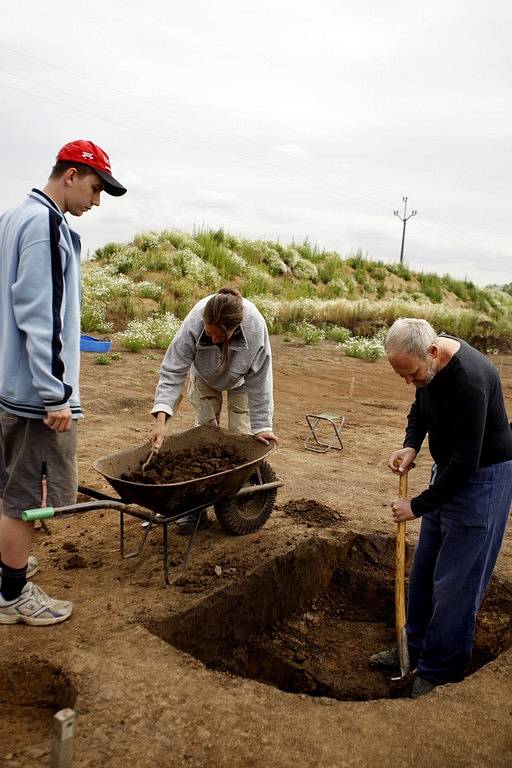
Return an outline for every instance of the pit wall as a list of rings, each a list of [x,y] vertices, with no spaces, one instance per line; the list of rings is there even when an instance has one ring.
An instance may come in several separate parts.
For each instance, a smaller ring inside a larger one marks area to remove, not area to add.
[[[242,643],[296,612],[306,610],[314,598],[328,586],[334,577],[352,582],[352,587],[359,588],[361,604],[367,604],[374,615],[376,602],[381,603],[384,595],[383,613],[393,620],[393,598],[395,537],[369,536],[346,532],[334,541],[318,537],[310,537],[288,552],[259,567],[241,582],[226,587],[182,613],[167,617],[151,629],[162,639],[194,656],[207,665],[214,663],[219,658],[219,649],[227,649]]]

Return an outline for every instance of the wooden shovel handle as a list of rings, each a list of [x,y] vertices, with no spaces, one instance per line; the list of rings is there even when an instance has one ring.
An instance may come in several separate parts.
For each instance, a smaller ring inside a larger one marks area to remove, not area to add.
[[[407,672],[409,667],[409,663],[407,643],[405,630],[406,620],[405,591],[405,559],[406,537],[406,521],[397,523],[396,548],[395,593],[395,611],[397,643],[402,673]],[[398,492],[400,498],[407,498],[407,472],[399,476],[399,488]],[[399,466],[401,462],[395,462],[395,466]]]
[[[397,634],[406,623],[405,597],[405,555],[406,533],[406,522],[402,521],[397,524],[396,545],[396,562],[395,585],[395,605]],[[407,475],[405,474],[399,477],[399,498],[407,498]]]

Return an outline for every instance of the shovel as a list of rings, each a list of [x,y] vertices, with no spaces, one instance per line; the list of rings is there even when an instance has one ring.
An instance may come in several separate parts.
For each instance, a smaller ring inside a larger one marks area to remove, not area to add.
[[[404,687],[410,682],[412,675],[410,664],[407,639],[406,626],[405,587],[405,555],[406,533],[406,521],[397,523],[396,550],[395,586],[395,610],[396,634],[400,668],[400,676],[391,679],[394,687]],[[407,498],[407,472],[399,476],[399,498]],[[400,466],[400,462],[395,462],[395,466]]]

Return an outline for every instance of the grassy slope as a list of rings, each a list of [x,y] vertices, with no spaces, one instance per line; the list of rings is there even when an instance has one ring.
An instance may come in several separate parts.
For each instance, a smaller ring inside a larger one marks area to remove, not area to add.
[[[218,230],[199,232],[193,235],[175,231],[151,232],[139,235],[129,244],[110,243],[96,252],[95,259],[84,266],[84,298],[82,325],[84,331],[123,330],[129,320],[163,312],[171,312],[181,319],[198,299],[224,285],[234,286],[258,304],[273,332],[285,332],[295,323],[305,321],[317,326],[342,326],[356,333],[370,336],[400,316],[425,317],[439,330],[457,334],[485,349],[508,346],[512,335],[512,298],[508,286],[480,288],[469,281],[456,280],[447,275],[414,273],[404,265],[367,261],[360,252],[343,259],[338,253],[321,251],[307,243],[285,246],[277,242],[246,240]]]

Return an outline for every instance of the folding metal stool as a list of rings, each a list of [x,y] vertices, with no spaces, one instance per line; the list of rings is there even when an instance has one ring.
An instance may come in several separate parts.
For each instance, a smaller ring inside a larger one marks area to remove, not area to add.
[[[330,449],[343,450],[343,445],[341,439],[341,432],[345,418],[341,415],[330,413],[322,413],[320,414],[307,414],[306,418],[309,428],[309,432],[304,442],[305,449],[321,453],[327,452]],[[332,439],[328,442],[323,442],[319,440],[315,431],[321,422],[326,422],[332,426],[333,430]]]

